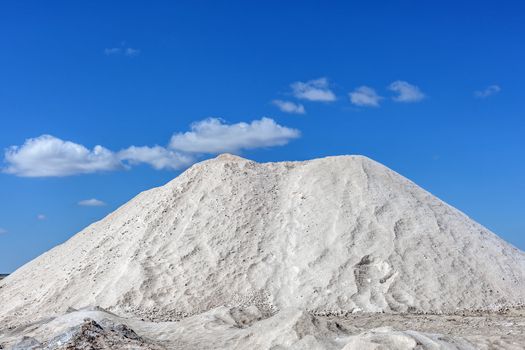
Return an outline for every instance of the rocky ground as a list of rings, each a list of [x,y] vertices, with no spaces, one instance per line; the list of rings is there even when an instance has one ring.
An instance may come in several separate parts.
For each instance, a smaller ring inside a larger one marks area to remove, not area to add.
[[[170,349],[335,349],[354,350],[379,349],[457,349],[461,350],[484,349],[524,349],[525,339],[525,312],[521,310],[508,310],[497,313],[472,312],[467,314],[445,315],[390,314],[380,313],[374,314],[364,313],[342,316],[315,316],[307,312],[293,309],[281,311],[266,319],[256,307],[241,308],[229,308],[221,307],[200,315],[192,316],[177,322],[151,322],[121,317],[100,308],[73,310],[64,315],[9,329],[0,329],[0,349],[29,350],[57,349],[61,350],[130,349],[149,349],[153,350]]]

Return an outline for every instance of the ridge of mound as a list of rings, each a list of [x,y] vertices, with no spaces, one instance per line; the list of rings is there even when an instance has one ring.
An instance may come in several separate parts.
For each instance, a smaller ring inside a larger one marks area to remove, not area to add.
[[[0,282],[0,299],[11,301],[0,309],[0,322],[20,322],[63,312],[69,307],[79,308],[94,305],[126,315],[153,320],[176,320],[221,306],[239,307],[255,304],[265,318],[284,308],[308,309],[315,314],[345,314],[353,312],[419,312],[448,313],[460,310],[493,310],[524,305],[525,297],[525,254],[402,176],[376,162],[361,156],[338,156],[300,162],[258,163],[232,155],[222,155],[195,165],[164,186],[145,191],[102,220],[91,225],[67,241],[25,265]]]

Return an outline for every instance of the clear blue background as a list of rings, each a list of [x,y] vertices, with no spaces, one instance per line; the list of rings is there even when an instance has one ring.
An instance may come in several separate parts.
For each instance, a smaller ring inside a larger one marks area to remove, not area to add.
[[[0,148],[22,144],[25,139],[46,133],[92,147],[98,143],[115,151],[133,145],[166,144],[173,132],[185,131],[191,122],[215,115],[233,123],[270,116],[282,125],[301,129],[302,137],[283,147],[245,152],[244,156],[259,161],[298,160],[341,154],[363,154],[385,164],[461,210],[521,249],[525,249],[525,30],[523,1],[132,1],[15,1],[0,2]],[[165,183],[179,174],[143,166],[127,171],[57,178],[22,178],[0,173],[0,226],[9,232],[0,235],[0,272],[10,272],[118,207],[142,190]],[[339,99],[333,103],[305,103],[307,115],[284,115],[269,102],[275,98],[288,99],[289,83],[328,76]],[[384,95],[389,82],[400,79],[418,85],[428,97],[418,104],[398,104],[384,100],[381,108],[354,108],[346,94],[359,85],[370,85]],[[103,50],[122,44],[142,51],[137,57],[107,56]],[[500,93],[485,99],[474,98],[473,92],[497,83],[502,89]],[[77,201],[94,197],[108,202],[106,207],[91,208],[77,206]],[[47,220],[37,221],[36,214],[45,213]]]

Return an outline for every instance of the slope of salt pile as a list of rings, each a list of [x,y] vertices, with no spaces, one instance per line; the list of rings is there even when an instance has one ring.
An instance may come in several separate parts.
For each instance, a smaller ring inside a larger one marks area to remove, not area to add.
[[[69,307],[79,308],[94,305],[128,316],[160,321],[178,319],[223,306],[257,306],[265,318],[284,308],[298,308],[318,314],[342,314],[359,311],[374,312],[450,312],[475,309],[488,310],[523,305],[525,298],[525,254],[397,173],[367,158],[359,156],[339,156],[300,162],[258,163],[230,155],[224,155],[195,165],[166,185],[142,193],[102,220],[91,225],[67,241],[25,265],[0,282],[0,300],[7,301],[0,309],[0,324],[16,324],[62,313]]]

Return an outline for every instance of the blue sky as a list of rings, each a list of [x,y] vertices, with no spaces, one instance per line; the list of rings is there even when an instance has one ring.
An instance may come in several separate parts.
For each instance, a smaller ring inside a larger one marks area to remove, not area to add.
[[[519,1],[227,1],[3,1],[0,5],[0,147],[2,151],[0,182],[0,272],[10,272],[112,211],[142,190],[166,183],[191,163],[228,150],[258,161],[301,160],[330,155],[362,154],[389,166],[462,211],[521,249],[525,249],[525,105],[525,26],[522,19],[525,6]]]

